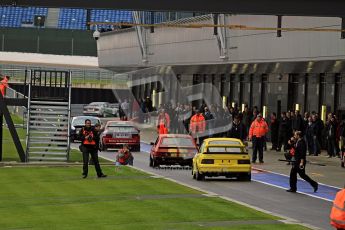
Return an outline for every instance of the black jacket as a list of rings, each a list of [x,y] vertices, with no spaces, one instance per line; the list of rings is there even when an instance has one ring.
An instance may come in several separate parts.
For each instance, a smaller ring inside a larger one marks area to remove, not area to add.
[[[335,141],[336,137],[336,125],[335,123],[330,121],[330,122],[327,123],[326,128],[326,133],[327,139],[330,139],[328,140],[332,139],[332,140],[334,139]]]
[[[305,131],[303,129],[303,119],[301,115],[297,115],[299,116],[294,117],[294,119],[292,119],[292,126],[293,130],[298,131],[303,131],[301,132]]]
[[[306,154],[307,148],[305,140],[302,138],[296,142],[295,155],[295,160],[294,164],[297,168],[298,167],[302,159],[304,160],[304,166],[306,163]]]
[[[247,136],[246,128],[244,124],[241,123],[241,122],[237,124],[233,122],[232,124],[232,128],[227,132],[227,137],[240,139],[241,140],[245,140],[245,139]]]
[[[292,133],[291,127],[291,123],[289,119],[287,117],[285,120],[283,119],[280,120],[279,125],[279,136],[283,136],[290,137]]]

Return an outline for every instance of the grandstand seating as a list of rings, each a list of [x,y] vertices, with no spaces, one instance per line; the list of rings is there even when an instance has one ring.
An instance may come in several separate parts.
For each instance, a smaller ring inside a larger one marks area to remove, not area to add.
[[[47,8],[27,7],[28,8],[20,7],[0,7],[0,26],[3,27],[21,27],[22,23],[28,24],[32,24],[34,20],[34,15],[38,15],[47,16],[48,9]]]
[[[35,15],[41,15],[49,17],[47,8],[29,7],[0,7],[0,27],[20,27],[24,24],[33,24]],[[87,30],[86,20],[87,21],[87,9],[76,9],[62,8],[59,13],[59,17],[57,25],[59,29],[64,29]],[[95,9],[90,11],[90,21],[93,22],[133,22],[132,11],[116,10],[103,10]],[[166,21],[173,20],[185,17],[188,15],[188,17],[192,16],[191,13],[187,13],[186,15],[178,15],[177,13],[161,12],[154,12],[153,21],[152,20],[152,12],[143,12],[143,22],[148,24],[155,23],[160,23]],[[110,29],[113,27],[109,25],[98,25],[97,29]],[[92,25],[91,29],[96,29],[96,27]]]
[[[84,30],[87,28],[86,25],[86,10],[84,9],[70,9],[64,8],[60,10],[59,20],[58,23],[58,28],[65,29],[69,29]]]
[[[92,10],[91,13],[91,22],[125,22],[129,23],[133,22],[132,13],[131,11],[110,10],[109,10]],[[112,26],[106,25],[99,25],[98,28],[110,29],[111,27]],[[95,29],[94,25],[91,29]]]

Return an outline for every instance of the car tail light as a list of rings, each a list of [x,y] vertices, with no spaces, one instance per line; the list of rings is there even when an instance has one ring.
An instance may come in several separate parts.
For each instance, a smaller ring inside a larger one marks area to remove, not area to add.
[[[238,160],[238,164],[250,164],[250,160]]]
[[[112,135],[111,134],[107,134],[103,137],[108,138],[112,138]]]
[[[214,164],[214,160],[212,159],[202,159],[201,164]]]
[[[140,138],[141,137],[137,134],[133,134],[132,137],[134,139],[139,140]]]

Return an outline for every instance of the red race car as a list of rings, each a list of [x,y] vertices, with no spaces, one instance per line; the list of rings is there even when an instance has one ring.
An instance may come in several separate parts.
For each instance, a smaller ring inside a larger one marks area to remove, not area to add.
[[[159,165],[171,165],[192,166],[192,160],[194,156],[198,151],[197,146],[194,140],[190,135],[178,134],[162,134],[158,136],[158,137],[155,143],[151,143],[152,147],[150,153],[150,167],[159,167]]]
[[[102,150],[106,150],[109,148],[121,148],[125,143],[129,146],[131,150],[136,151],[140,151],[140,133],[139,129],[134,126],[135,125],[130,122],[122,121],[108,121],[105,126],[103,133],[101,135],[101,144]]]

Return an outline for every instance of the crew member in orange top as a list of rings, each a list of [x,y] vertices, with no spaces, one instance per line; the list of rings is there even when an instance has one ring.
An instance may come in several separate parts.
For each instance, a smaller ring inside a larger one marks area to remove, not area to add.
[[[166,113],[164,109],[162,109],[159,114],[158,116],[157,123],[157,133],[160,134],[168,134],[168,130],[170,126],[170,116]]]
[[[201,114],[199,110],[195,110],[195,115],[193,115],[190,121],[190,134],[194,137],[195,141],[201,145],[203,140],[203,136],[205,131],[206,126],[206,122],[204,117],[203,114]]]
[[[3,80],[1,80],[0,85],[0,90],[3,97],[5,97],[6,92],[6,88],[8,88],[8,82],[10,78],[9,76],[5,76]]]
[[[256,163],[257,157],[257,152],[259,152],[259,159],[260,163],[264,163],[263,158],[263,151],[265,140],[265,136],[268,131],[268,126],[266,122],[262,117],[262,113],[259,113],[256,118],[252,123],[250,127],[249,134],[249,140],[252,140],[253,148],[253,150],[252,163]]]
[[[330,224],[338,230],[345,230],[345,189],[342,189],[337,193],[335,198],[333,202],[333,206],[331,210],[330,217]]]
[[[99,143],[99,134],[95,129],[91,127],[91,120],[87,119],[85,121],[85,126],[80,130],[79,135],[79,140],[81,140],[82,144],[81,143],[80,150],[82,151],[83,155],[83,175],[82,173],[83,178],[86,178],[88,174],[89,155],[91,155],[92,160],[95,166],[96,171],[99,178],[105,177],[107,176],[102,173],[98,159],[98,147],[97,143]]]

